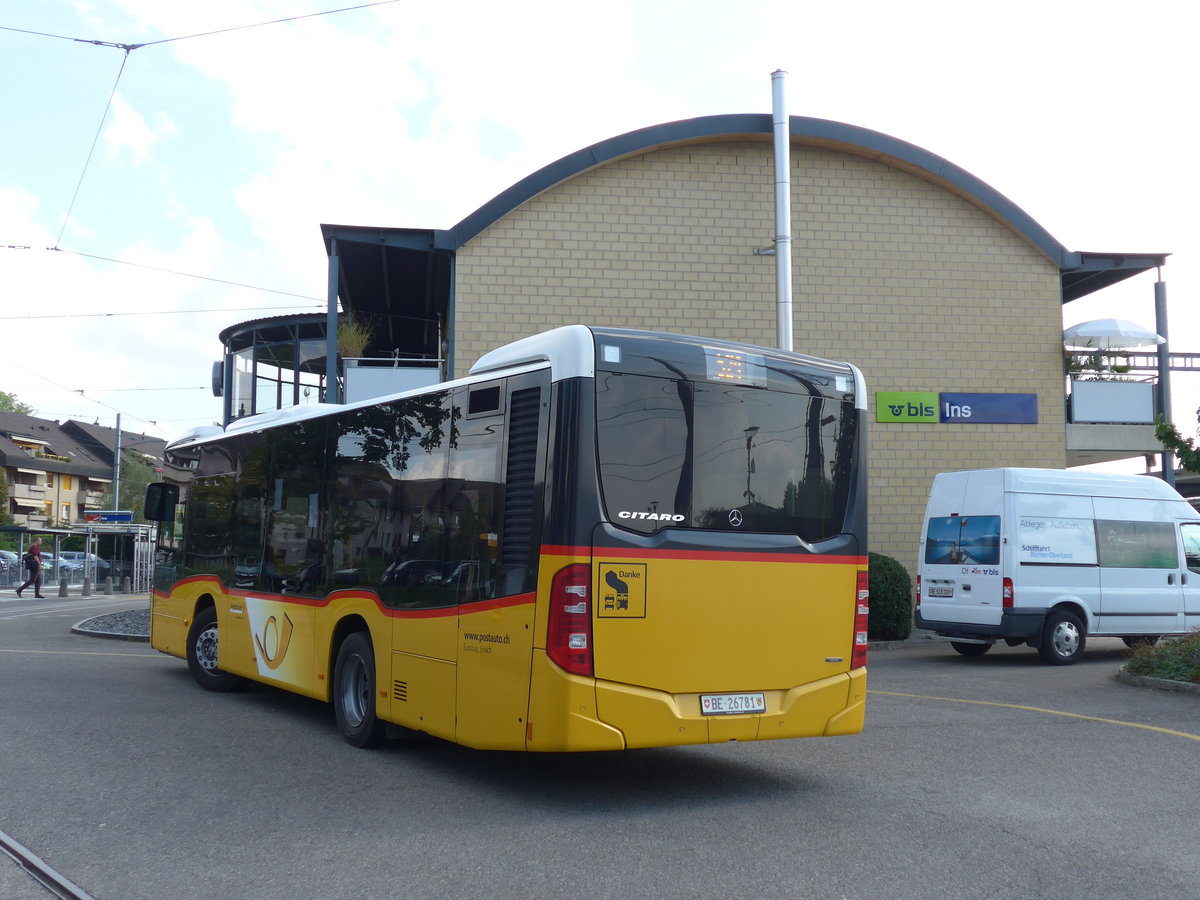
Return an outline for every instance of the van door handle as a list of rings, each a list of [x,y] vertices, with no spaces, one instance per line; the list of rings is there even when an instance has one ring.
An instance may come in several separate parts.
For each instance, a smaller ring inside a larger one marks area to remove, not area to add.
[[[1175,582],[1174,581],[1174,577],[1175,579],[1174,573],[1170,573],[1167,577],[1168,577],[1168,584],[1172,586]]]

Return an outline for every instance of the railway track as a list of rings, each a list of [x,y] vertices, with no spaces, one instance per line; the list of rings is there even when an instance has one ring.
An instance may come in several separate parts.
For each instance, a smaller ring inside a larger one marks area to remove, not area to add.
[[[4,832],[0,831],[0,850],[15,861],[27,873],[55,896],[64,900],[96,900],[91,895],[52,868],[47,863]]]

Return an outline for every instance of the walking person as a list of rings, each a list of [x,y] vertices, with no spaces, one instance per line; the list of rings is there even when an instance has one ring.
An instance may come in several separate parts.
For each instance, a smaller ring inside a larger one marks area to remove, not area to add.
[[[35,537],[25,556],[26,564],[29,570],[29,577],[16,591],[17,596],[21,597],[22,591],[32,584],[34,587],[36,599],[45,599],[40,593],[42,581],[42,570],[41,537]]]

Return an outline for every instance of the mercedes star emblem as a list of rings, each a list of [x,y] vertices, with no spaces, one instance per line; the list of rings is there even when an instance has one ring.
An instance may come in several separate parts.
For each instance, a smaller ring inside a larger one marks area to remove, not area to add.
[[[729,512],[728,519],[730,523],[733,527],[739,527],[742,525],[743,519],[741,511],[737,509],[734,509]]]

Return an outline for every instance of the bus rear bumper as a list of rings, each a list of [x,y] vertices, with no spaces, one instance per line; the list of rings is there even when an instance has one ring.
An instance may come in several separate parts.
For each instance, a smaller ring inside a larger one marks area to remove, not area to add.
[[[767,713],[706,716],[701,714],[700,693],[674,694],[599,681],[596,688],[597,710],[602,720],[622,729],[629,747],[645,747],[764,740],[858,733],[863,728],[867,670],[859,669],[786,690],[764,691]]]
[[[854,734],[863,729],[867,681],[866,668],[844,672],[786,690],[764,691],[767,713],[706,716],[701,713],[700,693],[675,694],[567,674],[541,654],[534,655],[526,745],[527,750],[552,752],[609,750]]]

